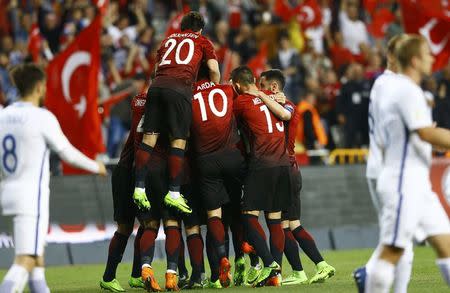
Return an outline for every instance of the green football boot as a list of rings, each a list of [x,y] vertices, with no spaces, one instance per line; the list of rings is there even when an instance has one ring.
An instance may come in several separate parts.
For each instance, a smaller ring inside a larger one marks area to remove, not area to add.
[[[273,277],[277,276],[281,271],[281,267],[275,262],[274,262],[268,267],[264,267],[262,270],[253,286],[256,287],[261,287],[265,286],[268,281]]]
[[[141,277],[136,278],[132,277],[130,277],[128,283],[131,288],[145,288],[145,285],[141,278]]]
[[[316,265],[316,274],[311,278],[309,282],[310,284],[323,282],[333,276],[335,275],[336,269],[324,261],[322,261]]]
[[[241,286],[244,284],[245,278],[245,259],[244,257],[240,257],[236,259],[235,260],[235,267],[233,279],[233,282],[235,286]]]
[[[308,283],[308,279],[306,274],[303,270],[301,271],[293,271],[292,274],[287,277],[283,280],[282,285],[289,285],[306,284]]]
[[[215,282],[209,281],[208,286],[207,284],[206,288],[211,289],[221,289],[223,288],[221,284],[219,279],[218,278]]]
[[[191,212],[192,214],[192,209],[188,206],[186,201],[184,197],[180,193],[180,196],[174,199],[170,194],[170,192],[168,192],[164,198],[164,203],[168,206],[173,207],[184,213],[190,214]]]
[[[250,267],[246,274],[245,279],[245,286],[253,286],[254,282],[255,283],[259,276],[262,270],[262,267],[259,263],[258,265],[254,267]]]
[[[101,280],[99,284],[102,289],[107,290],[113,292],[125,292],[125,291],[121,286],[117,280],[118,279],[113,279],[112,281],[106,282],[102,280]]]

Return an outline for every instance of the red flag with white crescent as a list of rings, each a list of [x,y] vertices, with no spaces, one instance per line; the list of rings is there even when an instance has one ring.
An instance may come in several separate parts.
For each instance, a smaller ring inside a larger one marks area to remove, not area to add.
[[[293,6],[286,0],[275,0],[274,9],[274,13],[279,17],[285,22],[289,22],[293,17],[297,20],[303,29],[320,26],[322,23],[322,14],[321,9],[319,5],[316,0],[305,0],[300,4]]]
[[[450,53],[450,7],[448,1],[432,0],[401,0],[401,5],[404,25],[406,33],[413,33],[420,34],[426,38],[430,46],[431,51],[436,59],[432,69],[438,70],[446,66],[449,61]]]
[[[61,126],[62,130],[72,144],[78,149],[90,158],[94,158],[99,153],[104,152],[104,148],[101,131],[101,122],[97,107],[98,87],[98,78],[100,66],[100,47],[101,17],[97,16],[91,24],[81,32],[71,44],[63,51],[56,56],[49,64],[47,68],[47,96],[45,102],[46,107],[55,114]],[[63,170],[65,174],[78,174],[85,172],[63,165]]]

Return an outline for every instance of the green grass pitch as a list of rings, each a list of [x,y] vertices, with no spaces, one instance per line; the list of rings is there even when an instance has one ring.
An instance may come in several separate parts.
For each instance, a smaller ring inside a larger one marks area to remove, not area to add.
[[[364,263],[369,257],[372,250],[365,249],[363,250],[329,251],[324,253],[326,260],[337,269],[336,275],[322,284],[292,286],[288,286],[277,288],[240,288],[232,287],[226,290],[229,292],[249,292],[256,289],[258,293],[273,292],[346,292],[357,292],[351,273],[354,269]],[[103,273],[104,265],[81,265],[65,267],[53,267],[47,268],[46,273],[47,279],[52,292],[101,292],[98,283]],[[415,249],[415,255],[413,273],[408,292],[448,292],[448,289],[443,281],[435,264],[435,256],[432,250],[427,247],[419,247]],[[131,268],[131,264],[127,263],[119,264],[117,278],[127,292],[145,292],[142,290],[129,288],[127,283]],[[162,288],[164,285],[164,263],[160,261],[154,263],[157,278]],[[312,276],[314,272],[314,268],[311,263],[304,254],[301,254],[302,260],[308,276]],[[286,275],[290,273],[290,268],[288,264],[284,263],[284,270],[283,274]],[[0,279],[2,279],[6,271],[0,269]],[[208,293],[218,291],[209,289],[200,292]],[[200,291],[200,290],[191,290],[192,293]]]

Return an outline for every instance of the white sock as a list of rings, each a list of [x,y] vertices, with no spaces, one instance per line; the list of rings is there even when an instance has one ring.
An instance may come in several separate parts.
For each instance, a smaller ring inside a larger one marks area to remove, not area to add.
[[[365,288],[367,293],[389,293],[391,287],[394,279],[394,274],[395,266],[385,260],[377,259],[373,264],[376,269],[372,270],[371,274],[367,275],[366,280]]]
[[[396,266],[395,270],[394,293],[407,293],[408,286],[410,279],[413,265],[413,261],[414,255],[412,242],[411,245],[407,246],[404,251],[402,256]]]
[[[168,273],[177,274],[177,272],[173,270],[169,269],[168,268],[166,272]]]
[[[27,282],[29,274],[27,270],[23,267],[19,265],[15,264],[13,264],[10,268],[5,276],[3,281],[0,286],[0,293],[6,293],[19,292],[19,293],[23,292],[25,286]]]
[[[172,199],[178,199],[180,196],[180,192],[178,191],[169,191],[169,194]]]
[[[450,287],[450,258],[445,258],[443,259],[437,259],[436,263],[438,266],[441,272],[443,278],[449,287]]]
[[[378,245],[374,251],[373,252],[369,260],[366,265],[366,273],[368,274],[372,271],[374,267],[374,263],[378,258],[380,254],[382,247],[382,246],[383,245],[379,244]]]
[[[30,274],[28,283],[31,293],[49,293],[50,291],[47,285],[45,277],[45,271],[44,267],[35,267]]]

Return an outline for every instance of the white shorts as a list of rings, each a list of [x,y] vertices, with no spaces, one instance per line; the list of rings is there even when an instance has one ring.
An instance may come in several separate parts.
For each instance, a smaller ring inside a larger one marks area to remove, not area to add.
[[[15,249],[15,255],[26,255],[43,256],[46,237],[48,231],[49,223],[49,217],[40,215],[41,216],[15,215],[13,218],[13,238]]]
[[[436,194],[431,189],[430,184],[426,181],[429,178],[424,178],[413,180],[405,180],[399,189],[397,179],[383,180],[380,178],[377,188],[377,192],[381,201],[380,228],[380,243],[400,248],[404,248],[410,244],[414,237],[420,241],[431,236],[446,234],[450,234],[450,221]]]

